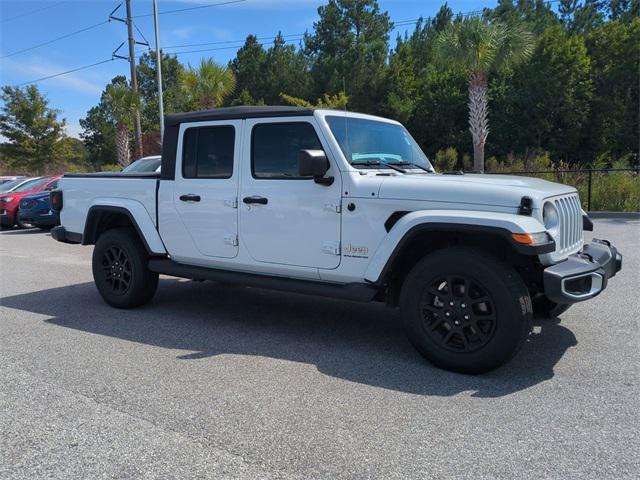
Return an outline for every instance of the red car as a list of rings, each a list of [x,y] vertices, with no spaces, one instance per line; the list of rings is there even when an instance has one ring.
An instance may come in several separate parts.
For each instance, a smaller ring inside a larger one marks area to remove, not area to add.
[[[23,196],[46,190],[53,190],[57,187],[58,181],[62,175],[51,177],[38,177],[26,182],[10,192],[0,194],[0,224],[2,228],[12,228],[17,222],[17,214],[20,201]]]

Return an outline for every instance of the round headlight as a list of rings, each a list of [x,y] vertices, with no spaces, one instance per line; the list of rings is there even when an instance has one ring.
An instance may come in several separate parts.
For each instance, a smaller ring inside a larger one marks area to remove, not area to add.
[[[559,216],[557,208],[550,202],[546,202],[543,208],[543,221],[546,229],[550,231],[554,231],[558,228],[559,224]]]

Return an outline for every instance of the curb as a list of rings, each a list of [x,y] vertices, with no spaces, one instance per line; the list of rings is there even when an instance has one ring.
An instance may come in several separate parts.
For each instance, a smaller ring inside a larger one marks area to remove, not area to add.
[[[640,212],[621,212],[599,211],[595,211],[593,212],[588,212],[588,216],[591,218],[600,218],[605,219],[609,218],[614,219],[629,219],[640,220]]]

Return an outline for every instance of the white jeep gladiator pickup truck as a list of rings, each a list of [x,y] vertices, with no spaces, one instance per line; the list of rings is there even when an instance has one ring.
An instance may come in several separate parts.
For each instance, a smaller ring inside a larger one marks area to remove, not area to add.
[[[381,301],[400,308],[408,338],[422,355],[442,368],[475,374],[496,368],[511,358],[530,332],[532,315],[558,315],[571,304],[597,296],[621,267],[622,257],[608,241],[596,240],[585,246],[582,231],[592,227],[574,188],[538,179],[511,176],[474,174],[438,174],[405,128],[396,121],[357,113],[288,107],[233,107],[167,116],[160,174],[66,174],[51,197],[53,207],[61,212],[61,225],[51,232],[56,241],[93,245],[93,275],[98,290],[106,302],[117,308],[135,308],[154,297],[160,274],[200,280],[211,280],[358,301]]]

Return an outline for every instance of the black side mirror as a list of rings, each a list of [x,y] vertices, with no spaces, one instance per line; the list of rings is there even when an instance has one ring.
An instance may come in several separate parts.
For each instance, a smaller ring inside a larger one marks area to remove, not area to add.
[[[299,151],[298,158],[298,172],[301,177],[313,177],[315,182],[324,185],[331,185],[333,182],[333,177],[324,177],[329,168],[329,163],[323,150],[303,150],[305,149]]]

